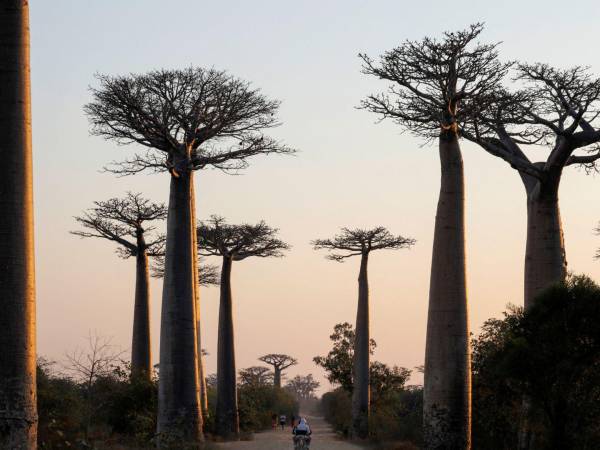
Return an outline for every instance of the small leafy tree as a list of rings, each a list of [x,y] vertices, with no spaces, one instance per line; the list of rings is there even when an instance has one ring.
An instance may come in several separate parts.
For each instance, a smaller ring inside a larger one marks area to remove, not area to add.
[[[129,193],[123,198],[112,198],[106,201],[95,201],[93,207],[74,219],[84,230],[71,231],[72,234],[85,238],[99,238],[107,240],[117,245],[116,252],[122,258],[126,259],[132,257],[136,258],[136,279],[131,361],[132,373],[137,376],[141,375],[150,379],[152,370],[150,320],[149,257],[163,256],[165,237],[161,234],[153,233],[156,227],[150,223],[164,220],[168,214],[164,204],[155,203],[143,198],[140,193]]]
[[[503,320],[491,319],[484,325],[482,334],[474,341],[473,363],[475,383],[475,398],[483,405],[476,418],[474,444],[491,449],[512,447],[516,441],[514,424],[518,421],[520,399],[524,396],[530,400],[529,421],[536,436],[536,447],[552,449],[582,449],[593,448],[593,443],[600,442],[600,427],[596,419],[600,414],[600,389],[597,381],[600,377],[600,331],[597,324],[600,319],[600,287],[586,276],[575,276],[544,291],[527,311],[520,309],[510,309]]]

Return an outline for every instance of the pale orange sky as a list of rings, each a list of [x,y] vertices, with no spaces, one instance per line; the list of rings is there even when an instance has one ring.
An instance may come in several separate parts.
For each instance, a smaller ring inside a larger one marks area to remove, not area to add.
[[[198,217],[220,214],[232,222],[264,220],[281,230],[281,237],[294,247],[283,259],[243,261],[234,265],[233,274],[238,369],[257,364],[256,357],[266,353],[289,353],[301,361],[288,375],[313,373],[322,380],[322,373],[312,362],[313,357],[328,352],[333,324],[355,320],[358,261],[332,263],[310,248],[309,240],[334,235],[340,226],[357,227],[386,226],[393,232],[418,239],[412,250],[374,253],[370,261],[371,315],[372,335],[378,344],[374,359],[411,368],[423,362],[433,224],[439,186],[439,166],[436,146],[426,146],[391,123],[376,124],[374,115],[354,109],[363,96],[386,86],[361,74],[357,52],[363,51],[375,56],[408,38],[417,39],[484,20],[488,24],[481,40],[502,42],[503,58],[546,62],[561,66],[584,63],[600,74],[600,56],[589,43],[600,39],[596,21],[600,8],[594,0],[582,1],[570,21],[563,21],[561,9],[540,8],[548,2],[509,2],[491,7],[472,1],[458,1],[450,12],[440,0],[404,10],[397,2],[345,2],[303,2],[282,6],[281,2],[231,3],[224,7],[189,1],[168,2],[200,21],[194,26],[164,27],[162,20],[172,12],[165,2],[135,0],[124,6],[115,0],[98,3],[62,0],[32,3],[32,49],[39,354],[60,361],[66,351],[83,344],[89,329],[108,336],[125,349],[129,349],[133,308],[134,261],[118,259],[110,242],[77,239],[67,233],[76,226],[72,218],[95,201],[122,195],[128,190],[137,191],[156,201],[167,201],[168,175],[162,174],[118,179],[98,171],[106,162],[133,154],[134,146],[121,148],[90,135],[82,110],[94,72],[118,73],[139,72],[159,67],[215,66],[248,80],[283,102],[280,117],[284,124],[273,134],[301,151],[297,156],[255,159],[244,175],[233,177],[211,170],[197,173]],[[522,304],[525,221],[525,193],[516,172],[471,144],[463,143],[467,191],[467,260],[471,326],[476,334],[484,319],[499,315],[508,302]],[[600,263],[592,259],[600,240],[592,231],[600,217],[598,178],[570,168],[566,171],[560,193],[569,269],[600,280]],[[215,371],[218,288],[202,290],[203,335],[209,373]],[[161,282],[152,279],[154,359],[158,357]]]

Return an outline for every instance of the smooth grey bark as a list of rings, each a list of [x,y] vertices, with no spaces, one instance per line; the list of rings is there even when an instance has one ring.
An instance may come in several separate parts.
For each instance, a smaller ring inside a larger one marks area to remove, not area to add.
[[[358,301],[355,332],[353,368],[352,422],[352,433],[353,437],[364,439],[368,437],[369,427],[370,401],[370,350],[369,345],[370,341],[369,318],[369,292],[367,271],[368,261],[368,252],[364,252],[361,257],[360,269],[358,279]]]
[[[218,327],[217,386],[216,423],[218,435],[225,438],[236,437],[239,433],[239,422],[237,398],[237,391],[234,334],[233,313],[231,281],[232,258],[224,255],[221,275],[219,321]]]
[[[282,386],[282,369],[278,366],[274,366],[274,386],[278,388],[281,388]]]
[[[202,430],[202,417],[199,403],[196,320],[196,298],[197,274],[194,270],[194,240],[195,228],[192,201],[193,172],[182,170],[176,175],[171,175],[170,190],[167,223],[167,233],[161,319],[160,363],[158,418],[157,430],[160,438],[166,442],[172,439],[181,439],[189,441],[198,441],[203,439]]]
[[[145,247],[144,236],[139,233],[137,240],[136,269],[136,280],[133,327],[131,363],[132,375],[137,376],[142,376],[150,379],[152,375],[151,342],[150,319],[150,301],[148,256]]]
[[[535,298],[541,291],[555,283],[563,281],[567,274],[567,263],[558,198],[558,190],[560,175],[545,182],[538,181],[527,189],[527,231],[525,265],[524,304],[526,309],[533,305]]]
[[[199,283],[195,283],[195,317],[197,340],[197,351],[199,394],[199,399],[203,422],[207,419],[209,414],[205,368],[204,361],[204,357],[202,353],[201,320],[201,311],[200,288]],[[197,234],[194,230],[193,235],[193,269],[195,274],[199,274],[199,264],[197,242]],[[196,201],[195,186],[192,182],[191,189],[191,195],[192,225],[192,229],[196,230]]]
[[[457,133],[451,130],[445,130],[440,135],[439,148],[441,167],[441,184],[436,216],[432,257],[425,363],[424,394],[424,433],[426,449],[469,449],[471,445],[471,375],[466,283],[464,217],[464,179],[462,158]]]
[[[0,11],[0,155],[2,162],[0,166],[0,449],[35,449],[37,440],[35,293],[32,171],[29,27],[29,13],[28,2],[23,0],[9,0],[1,2]]]

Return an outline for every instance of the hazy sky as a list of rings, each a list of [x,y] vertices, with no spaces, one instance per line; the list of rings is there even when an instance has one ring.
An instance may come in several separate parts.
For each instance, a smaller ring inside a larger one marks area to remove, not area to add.
[[[375,359],[411,368],[423,362],[433,226],[439,186],[438,148],[425,145],[390,123],[376,124],[374,115],[354,108],[366,94],[385,88],[384,84],[361,75],[358,51],[375,56],[405,40],[433,36],[483,20],[488,25],[481,41],[502,41],[502,58],[547,62],[556,66],[588,65],[600,75],[599,31],[600,3],[596,0],[579,0],[573,9],[553,1],[384,1],[233,1],[211,2],[186,0],[40,0],[31,2],[32,60],[39,354],[59,361],[72,348],[83,345],[89,330],[108,336],[125,349],[130,349],[135,262],[118,258],[110,242],[80,239],[67,233],[75,227],[72,217],[96,201],[137,191],[156,201],[168,200],[168,174],[146,175],[117,179],[98,170],[108,162],[133,154],[135,146],[121,147],[92,136],[81,108],[90,98],[87,86],[94,84],[94,72],[117,74],[194,65],[224,69],[259,86],[266,95],[282,100],[281,126],[272,134],[301,151],[296,157],[255,158],[243,176],[229,176],[211,169],[197,174],[198,218],[219,214],[234,222],[267,220],[293,248],[284,259],[242,261],[232,267],[238,369],[257,364],[256,358],[266,353],[289,353],[301,361],[289,374],[312,373],[322,380],[322,373],[311,361],[330,349],[329,336],[335,323],[355,320],[358,260],[337,264],[310,248],[310,239],[332,236],[341,226],[366,227],[381,225],[418,241],[414,249],[374,253],[370,259],[371,333],[378,344]],[[472,332],[476,333],[485,319],[500,314],[508,302],[522,304],[525,221],[525,192],[515,171],[471,144],[463,143],[467,190],[467,267]],[[600,264],[592,258],[600,240],[592,231],[600,217],[600,179],[568,167],[560,191],[569,269],[600,279]],[[215,372],[218,288],[202,290],[203,337],[209,372]],[[153,359],[158,359],[161,283],[152,279]]]

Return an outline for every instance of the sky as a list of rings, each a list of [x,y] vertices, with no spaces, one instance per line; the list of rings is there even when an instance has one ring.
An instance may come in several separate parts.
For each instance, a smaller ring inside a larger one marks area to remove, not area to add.
[[[137,191],[156,202],[168,201],[168,174],[116,178],[100,171],[105,164],[131,156],[139,147],[120,146],[91,135],[82,108],[90,99],[89,86],[96,86],[94,74],[142,73],[157,68],[213,67],[249,81],[269,97],[281,100],[280,125],[271,135],[299,150],[297,156],[256,157],[242,175],[231,176],[212,169],[196,173],[198,219],[218,213],[233,223],[265,221],[280,230],[280,237],[293,247],[284,258],[245,260],[232,267],[237,368],[258,365],[257,357],[269,353],[286,353],[298,358],[299,364],[288,371],[289,376],[312,373],[328,388],[322,372],[311,360],[332,348],[329,337],[335,324],[356,319],[358,259],[336,264],[309,246],[312,239],[332,236],[342,227],[386,227],[392,232],[418,240],[413,249],[375,252],[370,258],[371,332],[378,345],[374,359],[410,368],[423,364],[433,227],[439,187],[438,149],[408,134],[392,123],[378,123],[373,115],[356,107],[367,94],[383,90],[385,85],[360,73],[359,51],[376,56],[408,39],[418,39],[486,22],[482,42],[501,42],[502,59],[549,63],[562,68],[584,64],[600,75],[599,31],[600,3],[595,0],[579,0],[577,8],[564,9],[563,2],[508,0],[501,2],[431,0],[427,2],[370,1],[280,1],[104,0],[31,1],[31,47],[35,200],[38,354],[61,363],[66,353],[84,345],[89,331],[112,338],[114,343],[127,352],[131,347],[135,261],[119,259],[111,242],[74,237],[68,232],[77,228],[73,217],[97,201]],[[525,193],[516,171],[469,143],[463,142],[466,188],[468,302],[472,332],[476,335],[485,319],[500,316],[508,303],[522,304],[525,233]],[[600,178],[568,167],[562,181],[560,197],[569,269],[600,281],[600,263],[592,259],[600,241],[593,231],[600,218]],[[207,373],[216,372],[218,288],[202,289],[202,345],[208,350]],[[153,358],[157,363],[162,282],[152,279]],[[421,383],[419,373],[410,382]]]

